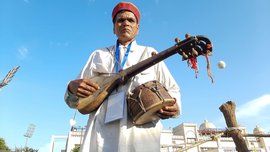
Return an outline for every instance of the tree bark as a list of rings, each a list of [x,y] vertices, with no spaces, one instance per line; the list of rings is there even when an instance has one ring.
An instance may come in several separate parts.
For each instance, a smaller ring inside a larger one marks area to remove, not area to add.
[[[219,107],[220,110],[223,114],[226,121],[226,122],[228,129],[227,134],[228,132],[228,136],[232,137],[234,142],[236,146],[236,150],[239,152],[249,152],[248,148],[244,139],[241,133],[241,130],[236,128],[239,127],[237,123],[235,112],[236,105],[235,104],[233,101],[229,101]]]

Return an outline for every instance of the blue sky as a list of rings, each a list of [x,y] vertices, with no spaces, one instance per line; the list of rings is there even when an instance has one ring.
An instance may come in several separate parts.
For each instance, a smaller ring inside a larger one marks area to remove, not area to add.
[[[3,79],[7,72],[15,66],[21,66],[11,82],[0,91],[0,137],[4,138],[11,148],[24,146],[25,142],[24,134],[30,124],[36,124],[36,129],[32,137],[28,142],[28,146],[48,152],[48,145],[52,135],[67,135],[70,128],[69,121],[74,115],[74,110],[67,107],[63,99],[64,94],[68,81],[76,78],[89,55],[94,49],[114,44],[116,39],[112,31],[111,12],[113,8],[119,1],[89,0],[0,0],[0,79]],[[202,57],[198,59],[199,69],[199,76],[196,80],[194,71],[187,67],[186,62],[182,62],[180,56],[176,55],[165,61],[175,79],[181,88],[182,102],[182,116],[176,119],[167,120],[163,122],[165,128],[174,127],[183,122],[190,122],[200,124],[206,119],[214,123],[218,128],[226,128],[224,119],[219,107],[227,101],[235,101],[237,106],[237,119],[239,124],[247,128],[250,133],[257,124],[270,133],[270,119],[268,110],[270,106],[270,64],[269,60],[270,10],[270,1],[264,0],[234,0],[223,1],[207,0],[203,1],[195,0],[186,1],[180,0],[155,0],[141,1],[131,0],[140,8],[142,18],[137,43],[154,47],[160,51],[172,46],[176,37],[183,39],[186,33],[193,35],[205,35],[212,40],[214,48],[210,61],[215,83],[213,85],[207,76],[205,59]],[[76,117],[77,125],[85,126],[88,116],[77,113]],[[226,69],[218,69],[217,64],[221,60],[226,61]]]

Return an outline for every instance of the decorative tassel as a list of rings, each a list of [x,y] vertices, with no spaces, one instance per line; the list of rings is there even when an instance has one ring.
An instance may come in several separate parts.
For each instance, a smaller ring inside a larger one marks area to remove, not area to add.
[[[193,57],[189,59],[188,60],[188,65],[192,67],[191,68],[195,70],[196,78],[198,78],[198,68],[197,61],[197,57]]]
[[[210,78],[212,83],[214,83],[213,76],[210,69],[210,61],[208,56],[211,54],[209,52],[211,51],[207,51],[207,53],[205,55],[207,63],[207,71],[208,75]]]
[[[193,69],[195,70],[196,78],[198,78],[198,74],[199,72],[198,70],[197,57],[193,57],[187,60],[188,66],[189,66]],[[210,62],[209,57],[211,54],[210,50],[209,52],[208,50],[206,54],[204,54],[204,55],[206,59],[207,65],[207,73],[210,78],[212,83],[214,83],[213,76],[211,72],[210,66]],[[212,47],[210,46],[212,45],[208,46],[208,47]]]

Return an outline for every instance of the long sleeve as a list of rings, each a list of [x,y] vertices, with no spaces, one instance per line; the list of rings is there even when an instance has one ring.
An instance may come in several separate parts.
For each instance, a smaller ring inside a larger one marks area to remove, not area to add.
[[[91,68],[91,63],[93,59],[92,59],[94,55],[94,53],[91,55],[90,56],[85,65],[78,76],[77,77],[76,79],[89,78],[94,74],[92,74],[92,70],[90,70]],[[74,108],[74,110],[77,106],[77,105],[79,98],[75,95],[71,93],[68,89],[68,87],[67,86],[66,90],[64,97],[64,99],[66,103],[70,108]],[[70,82],[68,82],[68,86]]]
[[[89,79],[93,77],[101,74],[105,74],[112,73],[114,66],[114,59],[112,53],[114,51],[114,47],[112,45],[111,47],[99,49],[94,51],[89,57],[86,63],[80,73],[77,77],[76,79]],[[77,104],[79,98],[78,97],[74,95],[66,89],[64,99],[67,105],[71,108],[76,108]]]
[[[66,91],[66,92],[64,96],[64,99],[66,103],[70,108],[74,108],[75,109],[77,105],[79,98],[75,95],[71,93],[67,88]]]

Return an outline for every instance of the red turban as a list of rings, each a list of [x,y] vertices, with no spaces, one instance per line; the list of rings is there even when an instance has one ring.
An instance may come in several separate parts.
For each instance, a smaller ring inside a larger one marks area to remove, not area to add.
[[[133,4],[129,2],[121,2],[117,4],[114,8],[112,13],[112,17],[113,21],[116,15],[119,11],[126,10],[132,12],[135,16],[137,20],[137,21],[139,25],[140,19],[140,13],[138,8]]]

